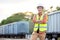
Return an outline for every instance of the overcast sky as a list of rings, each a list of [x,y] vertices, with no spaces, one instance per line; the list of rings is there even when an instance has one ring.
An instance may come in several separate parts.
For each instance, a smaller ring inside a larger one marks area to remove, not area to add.
[[[1,21],[1,20],[5,19],[15,13],[20,12],[30,11],[36,13],[37,13],[37,11],[36,7],[38,4],[42,4],[45,8],[45,9],[49,9],[50,6],[53,6],[55,10],[55,7],[60,5],[60,0],[0,0],[0,23]]]

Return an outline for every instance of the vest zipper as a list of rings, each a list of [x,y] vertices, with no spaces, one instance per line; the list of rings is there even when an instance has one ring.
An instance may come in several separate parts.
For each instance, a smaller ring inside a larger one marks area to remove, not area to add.
[[[39,33],[40,29],[39,31],[40,26],[39,28],[39,22],[38,24],[38,28],[37,33]],[[38,19],[40,20],[40,16]]]

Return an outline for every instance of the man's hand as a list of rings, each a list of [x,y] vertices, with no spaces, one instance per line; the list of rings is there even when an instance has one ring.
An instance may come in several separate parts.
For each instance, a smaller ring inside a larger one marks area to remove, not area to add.
[[[39,20],[37,20],[37,24],[38,22],[39,24],[43,22]]]
[[[45,20],[38,20],[37,23],[41,24],[39,23],[43,24],[47,23],[43,21]]]

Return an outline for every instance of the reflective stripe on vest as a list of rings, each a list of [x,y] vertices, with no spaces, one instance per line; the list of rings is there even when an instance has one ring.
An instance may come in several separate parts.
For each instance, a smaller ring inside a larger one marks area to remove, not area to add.
[[[39,31],[43,31],[47,30],[47,24],[39,24]],[[38,23],[35,23],[34,26],[34,31],[37,31],[38,29]],[[43,20],[44,14],[40,17],[40,20]],[[39,18],[37,14],[36,19],[37,21]]]

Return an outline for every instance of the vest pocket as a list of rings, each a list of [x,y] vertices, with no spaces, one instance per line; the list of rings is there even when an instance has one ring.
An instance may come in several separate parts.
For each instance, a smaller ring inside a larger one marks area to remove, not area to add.
[[[40,31],[44,31],[48,29],[46,28],[39,28]]]
[[[34,27],[34,31],[37,31],[38,29],[38,27]]]

